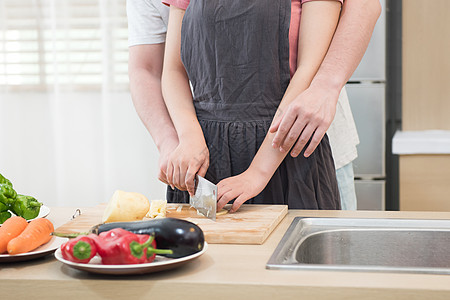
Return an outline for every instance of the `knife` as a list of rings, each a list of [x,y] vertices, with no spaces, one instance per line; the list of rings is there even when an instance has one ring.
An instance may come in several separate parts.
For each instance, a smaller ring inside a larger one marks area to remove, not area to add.
[[[216,222],[216,216],[217,194],[217,186],[211,182],[200,176],[196,175],[195,180],[195,196],[190,196],[190,200],[189,204],[206,217]]]

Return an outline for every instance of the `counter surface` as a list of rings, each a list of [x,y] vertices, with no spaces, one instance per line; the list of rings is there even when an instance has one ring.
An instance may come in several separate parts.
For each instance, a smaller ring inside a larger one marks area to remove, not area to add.
[[[325,211],[291,210],[263,245],[231,245],[211,244],[203,256],[179,268],[162,272],[131,276],[115,276],[92,274],[73,269],[59,262],[51,255],[43,258],[25,262],[0,264],[0,289],[3,295],[9,295],[10,299],[59,299],[63,296],[67,299],[148,299],[156,298],[181,299],[204,299],[209,298],[226,299],[288,299],[304,297],[316,299],[348,299],[352,298],[377,299],[450,299],[450,275],[378,273],[324,271],[266,270],[265,265],[295,216],[310,217],[406,218],[449,219],[450,213],[424,212]],[[48,217],[54,224],[56,228],[69,220],[76,209],[54,207]]]

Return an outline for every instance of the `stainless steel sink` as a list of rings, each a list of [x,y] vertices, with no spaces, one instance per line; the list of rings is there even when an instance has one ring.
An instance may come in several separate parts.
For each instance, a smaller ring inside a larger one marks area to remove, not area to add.
[[[381,219],[320,218],[304,218],[296,217],[265,266],[269,269],[331,270],[352,271],[391,272],[450,274],[450,220]]]

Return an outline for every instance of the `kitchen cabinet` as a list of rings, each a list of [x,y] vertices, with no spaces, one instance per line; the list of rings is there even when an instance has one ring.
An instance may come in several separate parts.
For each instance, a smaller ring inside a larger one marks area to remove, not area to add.
[[[450,211],[449,191],[450,175],[450,155],[440,155],[419,154],[415,155],[400,155],[400,177],[401,181],[400,188],[400,210],[411,211]]]
[[[423,1],[419,0],[408,0],[403,2],[403,12],[402,17],[403,21],[402,44],[402,131],[435,130],[450,130],[449,115],[450,111],[450,86],[449,82],[450,74],[450,1],[446,0]]]
[[[450,1],[446,0],[425,1],[415,0],[403,1],[402,21],[402,132],[421,132],[431,130],[450,130],[449,114],[450,110],[450,86],[448,82],[450,77],[450,25],[448,21],[450,17]],[[429,144],[439,142],[441,151],[422,149],[414,154],[400,153],[399,177],[400,183],[400,210],[417,210],[450,211],[450,202],[448,201],[450,177],[450,158],[448,147],[448,142],[437,139]],[[442,145],[448,148],[442,150]]]

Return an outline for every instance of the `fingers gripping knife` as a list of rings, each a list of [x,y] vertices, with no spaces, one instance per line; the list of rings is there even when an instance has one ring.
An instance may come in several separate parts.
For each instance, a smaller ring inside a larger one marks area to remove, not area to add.
[[[216,219],[217,192],[217,186],[204,178],[200,176],[196,175],[195,180],[195,195],[190,197],[190,205],[195,208],[198,212],[202,214],[206,217],[215,221]]]

